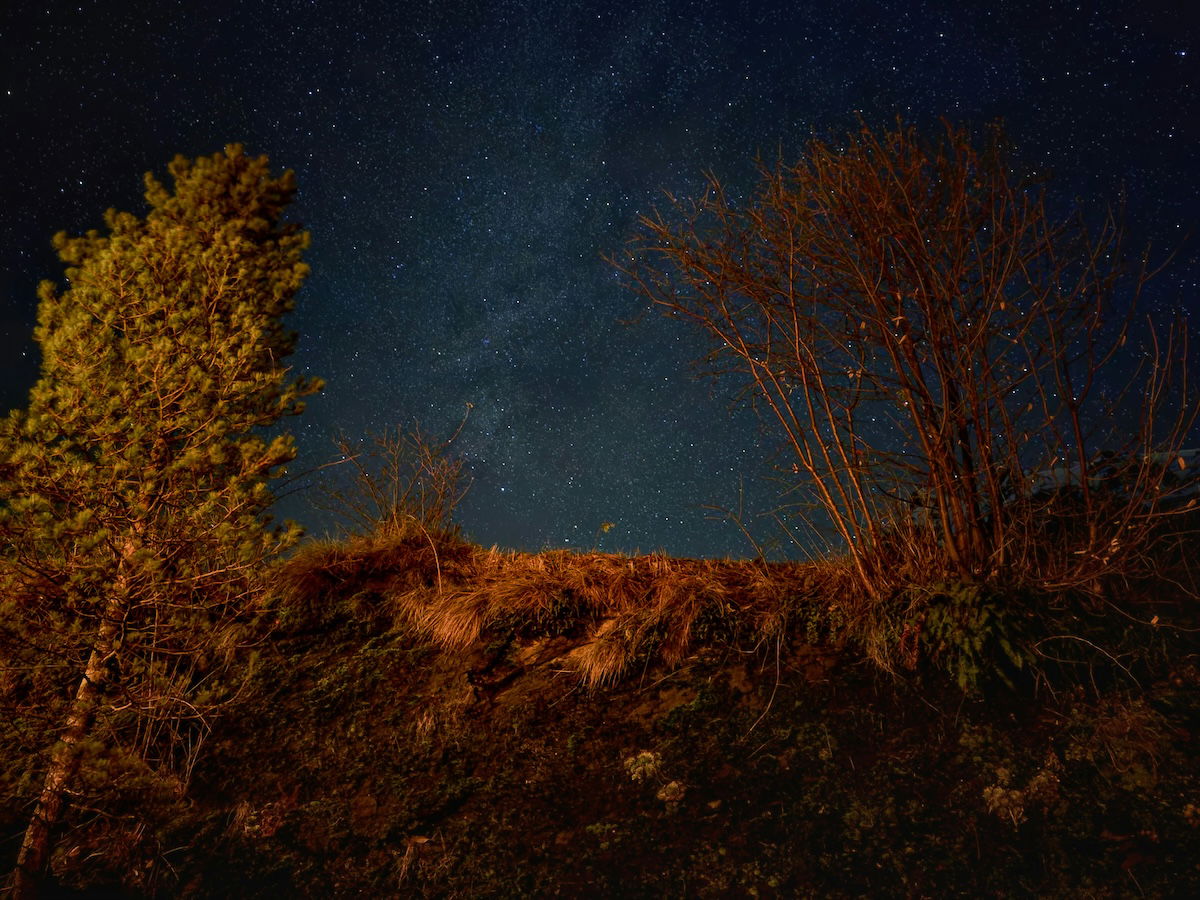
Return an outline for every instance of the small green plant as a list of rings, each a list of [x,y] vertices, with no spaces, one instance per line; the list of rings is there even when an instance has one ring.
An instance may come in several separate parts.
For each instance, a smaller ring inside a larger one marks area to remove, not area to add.
[[[656,778],[660,775],[661,759],[658,754],[652,751],[642,751],[634,756],[627,758],[624,762],[624,766],[631,779],[637,783]]]
[[[989,812],[1010,822],[1015,829],[1027,819],[1027,811],[1036,808],[1046,810],[1058,802],[1060,798],[1059,786],[1063,765],[1055,752],[1049,751],[1044,762],[1031,776],[1023,787],[1014,786],[1012,772],[1006,767],[998,767],[995,771],[995,782],[983,788],[983,798]]]
[[[668,813],[673,813],[677,811],[686,793],[686,786],[678,780],[667,780],[662,771],[662,761],[660,755],[653,751],[642,751],[624,761],[624,768],[635,783],[656,782],[659,786],[655,796],[659,800],[663,802]]]
[[[672,813],[676,812],[686,792],[685,786],[680,781],[670,781],[659,789],[656,794],[656,798],[660,800],[665,804],[667,812]]]
[[[1034,661],[1034,655],[1027,645],[1025,624],[1021,614],[1024,604],[1015,598],[1002,597],[985,585],[968,582],[942,582],[910,591],[912,614],[905,620],[899,639],[901,655],[914,661],[922,650],[966,692],[973,692],[992,676],[998,677],[1010,688],[1014,687],[1009,671],[1023,669]]]

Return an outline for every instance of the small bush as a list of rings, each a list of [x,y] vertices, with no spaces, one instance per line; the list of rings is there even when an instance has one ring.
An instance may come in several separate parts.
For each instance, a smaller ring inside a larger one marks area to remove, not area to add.
[[[952,677],[962,690],[973,693],[995,676],[1011,689],[1014,685],[1012,675],[1031,666],[1036,658],[1030,646],[1030,617],[1025,603],[1018,597],[1005,595],[983,584],[967,582],[942,582],[908,590],[909,612],[900,631],[900,655],[911,663],[923,655]]]

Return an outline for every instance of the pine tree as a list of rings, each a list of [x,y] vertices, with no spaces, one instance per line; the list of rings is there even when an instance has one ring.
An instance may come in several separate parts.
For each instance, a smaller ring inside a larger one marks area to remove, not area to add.
[[[42,370],[25,411],[14,411],[0,427],[3,454],[0,525],[7,533],[2,606],[10,692],[45,702],[53,717],[43,730],[42,781],[14,872],[14,897],[33,896],[49,863],[55,831],[80,784],[81,760],[101,746],[184,783],[202,732],[204,715],[214,702],[214,674],[236,645],[238,629],[254,607],[254,576],[265,559],[296,539],[296,529],[272,527],[266,512],[273,499],[266,482],[295,456],[290,436],[266,437],[263,429],[302,409],[302,398],[320,389],[318,380],[292,377],[283,363],[295,344],[282,322],[309,268],[300,259],[309,235],[281,218],[295,191],[293,173],[272,177],[265,157],[251,158],[233,144],[222,153],[192,161],[178,156],[169,166],[174,192],[146,174],[147,217],[108,210],[105,231],[53,238],[68,278],[65,289],[43,282],[35,337],[43,352]]]

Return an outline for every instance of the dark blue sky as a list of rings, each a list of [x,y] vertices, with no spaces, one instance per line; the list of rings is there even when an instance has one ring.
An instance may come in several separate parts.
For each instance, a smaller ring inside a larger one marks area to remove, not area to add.
[[[1023,161],[1054,176],[1055,198],[1101,208],[1126,188],[1132,239],[1184,251],[1147,297],[1152,311],[1198,307],[1196,239],[1183,243],[1200,210],[1196,18],[1191,3],[924,2],[728,3],[186,2],[14,3],[0,16],[0,407],[20,406],[36,372],[32,341],[36,281],[62,275],[48,243],[54,231],[94,228],[109,205],[141,212],[141,172],[163,169],[173,154],[208,154],[235,140],[297,173],[301,191],[293,215],[313,233],[312,274],[292,323],[302,336],[295,366],[327,379],[327,390],[293,426],[303,450],[296,471],[333,458],[332,438],[413,422],[445,433],[474,405],[459,445],[475,483],[460,515],[469,537],[520,549],[581,546],[707,556],[744,555],[751,549],[730,523],[712,520],[704,504],[735,505],[744,484],[747,514],[771,509],[770,442],[746,412],[730,416],[726,395],[690,378],[689,362],[705,349],[697,335],[652,313],[629,325],[644,309],[600,257],[617,250],[664,189],[695,194],[708,168],[735,187],[751,184],[754,156],[797,156],[810,134],[835,135],[853,126],[856,114],[879,126],[900,116],[928,128],[941,117],[978,124],[1002,117]],[[303,491],[287,498],[286,512],[320,531],[324,523]]]

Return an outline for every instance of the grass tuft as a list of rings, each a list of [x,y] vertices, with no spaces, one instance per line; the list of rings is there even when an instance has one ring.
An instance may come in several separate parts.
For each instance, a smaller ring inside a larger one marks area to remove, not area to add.
[[[756,643],[779,635],[789,618],[815,616],[833,589],[853,590],[846,568],[830,563],[765,563],[757,561],[675,559],[659,553],[640,556],[556,550],[533,554],[486,549],[454,540],[432,543],[424,536],[354,538],[342,544],[316,542],[304,546],[279,567],[274,580],[282,621],[316,626],[335,616],[347,600],[368,593],[383,596],[395,621],[450,651],[463,652],[492,629],[506,629],[518,635],[550,632],[579,634],[579,643],[564,659],[589,686],[615,681],[640,654],[652,654],[668,666],[680,665],[693,649],[698,632]]]

